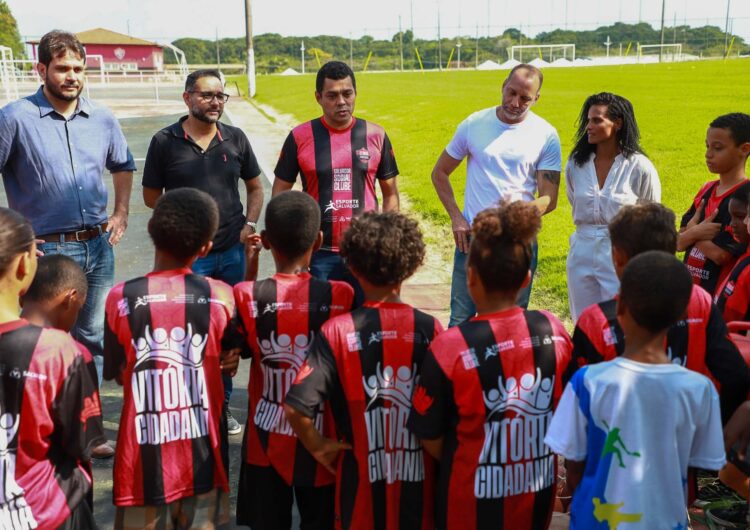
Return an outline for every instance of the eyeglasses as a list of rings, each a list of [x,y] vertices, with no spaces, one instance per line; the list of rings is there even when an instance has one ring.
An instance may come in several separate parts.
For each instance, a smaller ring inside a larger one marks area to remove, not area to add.
[[[197,94],[198,98],[205,103],[209,103],[216,99],[221,103],[225,103],[229,100],[230,96],[229,94],[221,93],[206,92],[190,91],[189,93],[193,94]]]

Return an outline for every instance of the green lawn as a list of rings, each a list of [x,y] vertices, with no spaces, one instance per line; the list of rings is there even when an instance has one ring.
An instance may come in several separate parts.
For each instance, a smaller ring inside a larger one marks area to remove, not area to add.
[[[564,163],[571,147],[577,115],[586,96],[599,91],[611,91],[629,98],[634,105],[642,134],[642,145],[659,171],[662,182],[664,203],[681,215],[701,184],[711,178],[703,161],[705,131],[712,118],[724,113],[750,110],[750,60],[731,60],[659,65],[642,65],[546,70],[541,99],[534,110],[554,125],[561,135]],[[447,71],[423,73],[359,73],[356,115],[383,124],[393,142],[400,170],[400,189],[408,196],[413,210],[426,220],[446,226],[448,219],[431,185],[430,174],[435,161],[451,137],[458,123],[473,111],[498,104],[504,72]],[[568,316],[565,264],[569,236],[573,230],[570,207],[561,188],[559,205],[556,211],[546,217],[540,238],[540,265],[531,305],[548,308],[564,317]],[[314,98],[314,75],[299,76],[264,76],[257,78],[257,100],[304,121],[320,114]],[[453,182],[458,196],[462,198],[465,169],[463,164],[454,174]]]

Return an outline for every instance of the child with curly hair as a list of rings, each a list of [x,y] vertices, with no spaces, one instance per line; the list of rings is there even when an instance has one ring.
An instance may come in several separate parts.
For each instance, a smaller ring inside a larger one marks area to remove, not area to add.
[[[516,304],[518,292],[530,282],[531,246],[541,225],[541,216],[534,204],[515,202],[480,211],[473,222],[467,272],[468,289],[477,308],[477,316],[441,334],[432,344],[423,364],[420,381],[414,395],[408,427],[421,439],[426,450],[441,462],[436,501],[436,525],[438,529],[517,529],[548,528],[552,514],[556,482],[556,457],[542,442],[553,411],[562,390],[561,376],[571,356],[571,342],[561,322],[547,311],[527,311]]]

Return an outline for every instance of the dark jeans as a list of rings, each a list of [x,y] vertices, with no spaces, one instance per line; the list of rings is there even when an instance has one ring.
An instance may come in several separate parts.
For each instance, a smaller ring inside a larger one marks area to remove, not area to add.
[[[465,254],[456,249],[454,256],[454,265],[452,277],[451,292],[451,311],[449,323],[449,327],[455,326],[464,322],[476,314],[476,308],[469,294],[467,283],[467,275],[466,270],[468,258],[468,254]],[[526,288],[523,289],[518,293],[517,304],[525,309],[528,307],[530,295],[538,259],[538,245],[536,241],[532,244],[531,275],[531,280]]]
[[[314,277],[324,280],[333,280],[344,281],[353,287],[354,291],[354,308],[361,306],[364,301],[364,293],[359,283],[348,268],[339,254],[335,252],[327,250],[318,250],[313,255],[311,260],[310,271]]]
[[[232,286],[244,280],[245,272],[245,261],[244,244],[238,242],[237,244],[223,251],[212,251],[207,256],[197,259],[193,264],[192,269],[194,273],[213,278],[224,282]],[[231,396],[233,388],[232,378],[227,375],[222,375],[224,387],[225,402],[228,406]]]
[[[61,254],[72,258],[84,271],[88,285],[88,294],[74,327],[71,331],[71,335],[89,349],[95,361],[99,383],[101,385],[102,377],[103,361],[104,315],[106,298],[114,283],[114,267],[115,263],[113,249],[109,242],[109,232],[87,241],[77,242],[46,242],[39,245],[38,249],[46,255]]]

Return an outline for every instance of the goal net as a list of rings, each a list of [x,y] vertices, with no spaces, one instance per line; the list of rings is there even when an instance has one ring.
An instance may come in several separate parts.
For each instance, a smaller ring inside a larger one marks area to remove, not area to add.
[[[575,44],[535,44],[531,45],[517,45],[511,46],[509,59],[514,59],[524,63],[538,58],[550,63],[558,59],[565,59],[571,61],[575,60]]]
[[[639,62],[656,62],[660,61],[665,62],[676,62],[682,60],[682,46],[681,42],[676,44],[654,44],[644,45],[638,44],[637,50],[637,54]]]

